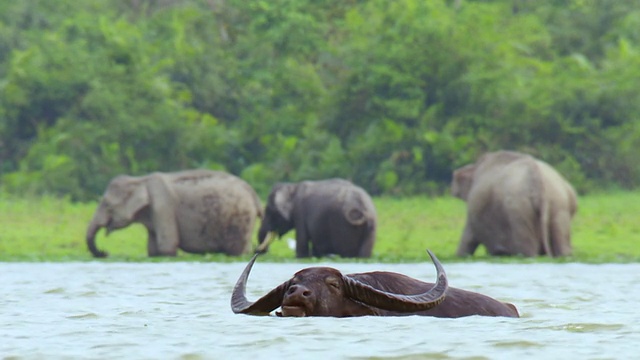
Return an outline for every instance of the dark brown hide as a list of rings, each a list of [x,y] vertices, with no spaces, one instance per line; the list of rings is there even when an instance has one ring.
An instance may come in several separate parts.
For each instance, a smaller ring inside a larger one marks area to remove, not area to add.
[[[398,273],[386,272],[374,272],[343,275],[336,269],[325,267],[306,268],[296,273],[293,278],[283,283],[255,302],[249,302],[245,295],[246,283],[251,269],[258,255],[254,255],[237,282],[232,295],[231,304],[233,312],[255,315],[266,315],[280,307],[279,316],[324,316],[345,317],[371,315],[393,316],[419,315],[454,318],[473,315],[519,317],[518,312],[512,304],[504,303],[478,293],[448,287],[446,275],[442,266],[435,256],[429,252],[438,272],[436,284],[423,282]]]
[[[434,308],[427,310],[409,314],[390,311],[378,313],[378,315],[392,316],[409,315],[421,315],[438,317],[453,318],[476,315],[489,316],[519,317],[516,307],[509,303],[502,302],[482,294],[461,289],[449,287],[446,292],[446,296],[443,302]],[[434,283],[423,282],[419,280],[400,274],[388,272],[369,272],[371,273],[353,274],[350,276],[360,281],[368,283],[372,286],[390,292],[419,293],[434,286]]]

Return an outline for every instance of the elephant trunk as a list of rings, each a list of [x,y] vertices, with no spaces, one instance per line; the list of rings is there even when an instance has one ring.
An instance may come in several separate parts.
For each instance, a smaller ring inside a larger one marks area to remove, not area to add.
[[[97,232],[101,227],[92,223],[89,227],[87,231],[86,238],[88,248],[94,257],[99,258],[103,258],[108,256],[107,252],[99,250],[96,245],[95,240]]]
[[[260,242],[258,246],[255,251],[256,254],[266,253],[270,244],[276,240],[279,236],[278,232],[270,231],[260,237],[259,236]]]
[[[95,240],[97,233],[101,227],[105,226],[106,221],[101,221],[101,219],[105,217],[102,212],[99,208],[88,227],[86,234],[86,240],[88,248],[94,257],[99,258],[103,258],[108,256],[107,252],[99,250],[96,245]]]
[[[258,246],[264,254],[267,250],[266,246],[262,246],[267,236],[268,231],[265,229],[264,225],[259,228],[257,236],[258,240]]]

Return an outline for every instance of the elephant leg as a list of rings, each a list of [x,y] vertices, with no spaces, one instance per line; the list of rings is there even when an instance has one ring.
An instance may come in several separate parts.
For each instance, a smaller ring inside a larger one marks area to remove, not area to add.
[[[570,241],[571,234],[570,233],[570,227],[571,217],[568,212],[565,211],[554,215],[550,222],[551,230],[550,228],[551,246],[553,253],[549,256],[568,256],[572,254],[572,247]]]
[[[176,240],[175,242],[167,243],[163,243],[159,242],[157,243],[158,255],[163,256],[175,256],[177,255],[178,243]]]
[[[353,256],[365,258],[371,257],[376,237],[376,225],[374,220],[369,219],[367,222],[360,227],[360,232],[358,236],[360,240],[357,251]]]
[[[509,225],[504,228],[504,230],[498,238],[497,245],[503,246],[496,246],[496,252],[491,255],[521,255],[527,257],[534,257],[544,252],[541,239],[541,235],[539,230],[540,226],[538,221],[535,216],[527,212],[527,213],[509,217]]]
[[[322,251],[318,249],[319,248],[314,245],[316,244],[312,244],[311,251],[311,256],[314,257],[322,257],[327,255],[329,254],[325,251]]]
[[[153,230],[156,235],[157,251],[157,255],[172,256],[176,256],[179,243],[179,233],[176,213],[176,203],[173,199],[168,185],[161,176],[150,176],[147,185],[147,187],[151,200],[150,204]]]
[[[148,229],[148,235],[147,246],[148,256],[152,257],[153,256],[158,256],[160,255],[158,249],[157,243],[157,239],[155,233],[151,230]]]
[[[458,256],[469,256],[474,254],[476,250],[480,243],[475,239],[468,223],[465,226],[461,240],[458,248],[456,254]]]
[[[372,229],[368,230],[363,242],[360,248],[357,256],[360,257],[367,257],[365,258],[371,257],[376,235],[376,233],[375,229]]]
[[[177,240],[175,246],[170,244],[169,245],[165,244],[164,245],[160,242],[155,230],[148,229],[148,237],[147,246],[148,256],[177,256]]]
[[[306,229],[302,226],[296,226],[296,257],[301,258],[310,257],[309,244],[309,237],[307,236]]]

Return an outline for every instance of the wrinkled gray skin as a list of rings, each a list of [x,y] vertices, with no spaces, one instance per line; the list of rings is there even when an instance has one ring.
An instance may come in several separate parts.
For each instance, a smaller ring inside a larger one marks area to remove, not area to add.
[[[156,172],[146,176],[137,177],[121,175],[111,180],[95,213],[87,229],[86,238],[88,247],[94,257],[106,257],[107,253],[98,249],[95,243],[96,234],[100,228],[106,228],[108,235],[111,231],[126,227],[133,223],[140,223],[148,229],[148,240],[147,247],[149,256],[175,256],[178,249],[191,253],[207,253],[212,252],[239,255],[247,253],[251,250],[251,237],[257,217],[262,217],[262,207],[259,199],[254,190],[245,182],[239,178],[223,172],[204,170],[188,170],[183,172],[165,173]]]
[[[571,221],[577,210],[577,197],[573,188],[560,174],[547,164],[528,155],[510,151],[499,151],[482,155],[475,164],[467,165],[456,170],[453,175],[452,188],[453,195],[467,202],[467,220],[457,252],[458,257],[472,255],[480,244],[484,245],[490,255],[521,255],[530,257],[541,255],[547,255],[553,257],[570,255],[572,251],[571,242]]]
[[[280,237],[294,228],[296,232],[296,257],[300,258],[312,256],[319,257],[333,254],[345,257],[371,257],[376,235],[376,211],[370,196],[361,188],[344,179],[330,179],[318,181],[305,181],[297,183],[277,183],[272,189],[265,208],[265,215],[258,233],[258,240],[261,245],[268,232],[277,232]]]

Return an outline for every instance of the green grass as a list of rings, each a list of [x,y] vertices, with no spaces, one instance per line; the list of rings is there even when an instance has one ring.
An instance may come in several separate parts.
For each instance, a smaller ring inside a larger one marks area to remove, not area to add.
[[[419,262],[427,260],[425,249],[430,248],[444,261],[547,262],[586,262],[591,263],[640,261],[640,192],[617,192],[584,196],[579,199],[579,210],[572,224],[574,255],[564,259],[551,259],[544,257],[530,259],[517,257],[497,258],[488,257],[482,247],[473,258],[458,259],[454,255],[465,220],[465,203],[452,197],[379,198],[374,199],[378,212],[378,237],[372,258],[356,260],[363,262]],[[83,235],[96,207],[95,203],[77,204],[66,200],[47,197],[32,199],[24,199],[0,195],[0,261],[89,261],[93,260],[86,247]],[[140,225],[133,225],[105,237],[104,230],[98,233],[97,241],[99,247],[110,252],[111,256],[103,261],[244,261],[250,256],[232,257],[216,254],[202,256],[182,253],[176,258],[157,258],[149,259],[146,255],[146,230]],[[277,241],[262,261],[298,261],[284,241]],[[335,258],[331,261],[355,261],[351,259]],[[294,237],[295,233],[291,232],[285,238]],[[319,259],[304,260],[313,263]]]

